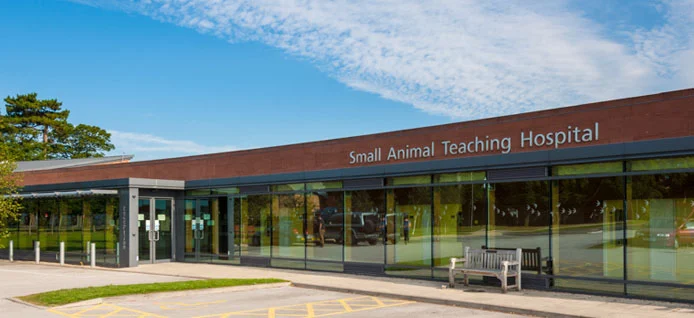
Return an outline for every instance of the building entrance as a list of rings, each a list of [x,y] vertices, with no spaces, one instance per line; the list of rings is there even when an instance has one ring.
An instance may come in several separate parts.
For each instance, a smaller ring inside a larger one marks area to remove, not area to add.
[[[230,199],[226,197],[215,197],[202,199],[186,200],[186,205],[184,217],[186,232],[185,260],[197,262],[238,262],[237,250],[235,240],[233,204],[229,204]]]
[[[139,201],[138,224],[139,240],[139,246],[138,259],[139,263],[153,263],[170,261],[172,257],[172,199],[146,198],[141,198]]]

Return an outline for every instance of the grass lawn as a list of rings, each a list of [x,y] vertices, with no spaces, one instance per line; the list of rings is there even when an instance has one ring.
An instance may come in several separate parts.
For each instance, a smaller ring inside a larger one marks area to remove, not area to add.
[[[175,282],[123,285],[112,285],[96,287],[65,289],[30,295],[19,297],[23,301],[43,306],[57,306],[97,298],[137,294],[147,294],[152,293],[202,289],[262,284],[287,282],[283,280],[269,278],[271,279],[221,279],[199,280]]]

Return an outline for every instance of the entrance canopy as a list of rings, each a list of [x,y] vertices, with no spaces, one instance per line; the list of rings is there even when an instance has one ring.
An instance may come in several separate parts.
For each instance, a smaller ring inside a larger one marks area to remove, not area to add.
[[[11,195],[11,197],[18,198],[23,198],[27,199],[32,198],[43,198],[66,197],[78,197],[82,196],[103,195],[117,195],[119,190],[97,189],[91,189],[89,190],[82,190],[59,192],[53,192],[31,193],[27,193],[21,194]]]

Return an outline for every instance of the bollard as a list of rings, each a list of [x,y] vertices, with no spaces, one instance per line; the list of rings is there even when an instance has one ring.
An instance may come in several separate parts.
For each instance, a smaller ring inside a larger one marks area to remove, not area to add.
[[[36,264],[39,264],[40,262],[40,241],[35,241],[35,260]]]
[[[117,242],[116,245],[116,263],[117,267],[121,267],[119,265],[120,257],[119,242]]]
[[[13,240],[10,240],[9,243],[9,261],[12,262],[13,262]]]
[[[60,265],[62,266],[64,265],[65,253],[65,243],[61,241],[60,244],[60,250],[59,259]]]
[[[91,243],[91,250],[90,248],[91,261],[90,265],[93,269],[95,267],[96,255],[96,245],[95,243]]]
[[[87,256],[87,262],[90,262],[91,264],[91,255],[90,251],[91,241],[87,241],[86,245],[87,253],[86,252]]]

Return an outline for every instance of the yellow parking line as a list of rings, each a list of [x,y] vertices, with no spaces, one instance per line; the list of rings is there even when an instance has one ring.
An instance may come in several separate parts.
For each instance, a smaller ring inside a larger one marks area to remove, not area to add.
[[[234,316],[253,316],[273,318],[278,316],[289,317],[305,317],[310,318],[332,316],[354,312],[358,312],[411,304],[414,301],[386,300],[382,300],[376,297],[363,296],[357,297],[341,299],[282,306],[223,313],[197,317],[200,318],[226,318]]]
[[[210,305],[219,304],[227,302],[227,300],[217,300],[219,301],[205,302],[190,303],[176,302],[156,302],[155,305],[159,305],[159,308],[163,310],[178,310],[191,308]]]
[[[55,309],[49,309],[46,311],[57,314],[62,316],[75,318],[84,317],[102,317],[123,316],[131,316],[145,318],[145,317],[162,318],[166,318],[166,317],[159,315],[130,308],[120,306],[113,304],[106,303],[82,309],[72,313]],[[94,311],[100,313],[91,313]]]
[[[339,300],[339,302],[343,307],[345,312],[351,312],[353,311],[351,306],[348,304],[347,304],[346,300]]]

